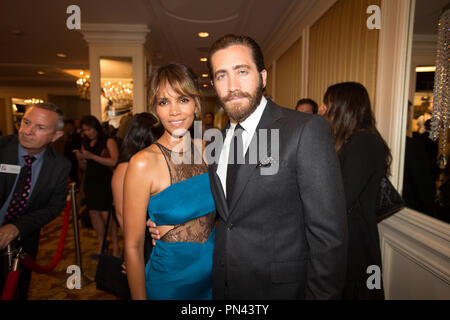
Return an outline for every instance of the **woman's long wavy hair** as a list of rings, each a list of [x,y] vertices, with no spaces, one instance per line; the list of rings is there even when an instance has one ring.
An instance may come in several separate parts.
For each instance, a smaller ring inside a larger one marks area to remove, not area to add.
[[[143,149],[147,147],[156,141],[162,134],[161,127],[157,126],[158,120],[152,114],[145,112],[134,115],[131,121],[127,132],[122,143],[118,163],[124,162],[128,162],[134,154]]]
[[[94,148],[96,151],[100,152],[106,147],[106,143],[108,138],[101,124],[98,119],[94,116],[90,115],[86,116],[84,116],[81,120],[81,125],[84,125],[92,128],[96,130],[97,134],[97,140],[95,145]],[[83,145],[86,149],[89,149],[90,140],[86,137],[84,137],[82,141]]]
[[[383,142],[386,152],[386,174],[389,174],[392,159],[390,150],[387,144],[382,137],[376,127],[376,122],[372,112],[370,99],[366,89],[362,84],[354,82],[344,82],[330,86],[325,93],[323,101],[327,109],[325,116],[329,121],[335,141],[335,148],[338,152],[347,141],[357,132],[363,130],[371,132],[379,136]]]

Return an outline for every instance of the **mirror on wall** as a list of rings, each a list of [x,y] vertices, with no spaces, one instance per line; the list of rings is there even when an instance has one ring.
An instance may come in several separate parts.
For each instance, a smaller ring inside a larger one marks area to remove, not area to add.
[[[115,128],[117,129],[119,126],[121,118],[133,112],[133,78],[132,57],[100,57],[101,89],[101,106],[102,122],[107,122]]]
[[[450,213],[450,177],[448,161],[443,160],[449,158],[448,148],[443,148],[442,139],[449,141],[448,132],[446,137],[441,135],[437,140],[432,140],[433,106],[435,96],[434,92],[436,76],[436,61],[437,63],[439,21],[444,11],[448,9],[448,0],[416,0],[413,31],[409,92],[409,98],[407,110],[407,117],[403,190],[403,196],[409,208],[449,223]]]
[[[17,134],[20,127],[21,122],[26,110],[27,106],[33,104],[39,103],[43,103],[45,101],[39,98],[17,98],[13,97],[12,99],[11,97],[11,106],[12,110],[11,110],[13,129],[14,134]]]

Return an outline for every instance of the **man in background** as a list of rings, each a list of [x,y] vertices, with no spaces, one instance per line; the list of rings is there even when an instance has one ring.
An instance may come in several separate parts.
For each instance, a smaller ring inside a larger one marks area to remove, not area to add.
[[[298,111],[311,114],[317,114],[318,112],[318,104],[314,101],[313,100],[308,98],[303,98],[305,99],[301,99],[297,102],[296,109]]]
[[[203,121],[203,131],[213,128],[214,128],[214,114],[211,112],[207,112],[204,114]]]

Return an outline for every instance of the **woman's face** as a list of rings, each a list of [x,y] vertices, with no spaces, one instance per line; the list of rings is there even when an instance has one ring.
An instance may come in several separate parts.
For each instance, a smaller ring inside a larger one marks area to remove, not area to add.
[[[93,140],[97,138],[98,132],[93,128],[89,126],[83,124],[82,127],[82,132],[89,140]]]
[[[156,100],[156,113],[165,129],[169,133],[173,136],[181,137],[187,132],[193,123],[196,107],[194,98],[190,96],[177,93],[170,85],[166,85],[160,88],[158,96]]]

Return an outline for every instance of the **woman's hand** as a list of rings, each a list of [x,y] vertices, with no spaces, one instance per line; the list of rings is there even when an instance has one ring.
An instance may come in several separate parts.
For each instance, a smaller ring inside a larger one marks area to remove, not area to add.
[[[75,153],[75,157],[76,157],[78,161],[84,161],[85,159],[83,155],[83,153],[78,150],[76,150]]]
[[[86,159],[93,159],[94,155],[95,156],[92,152],[85,150],[84,149],[81,153],[83,158]]]

